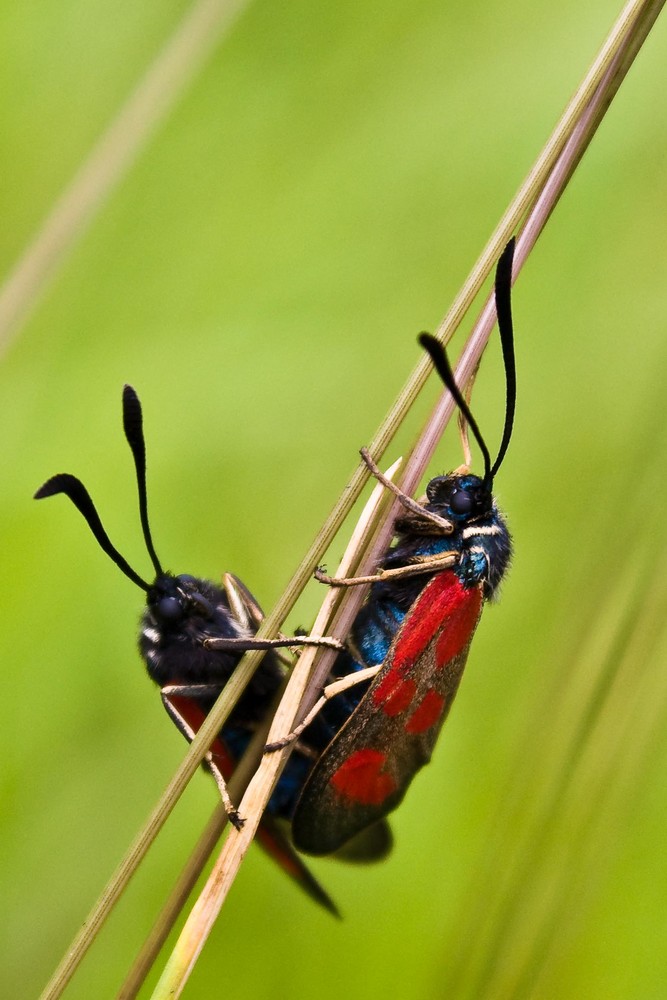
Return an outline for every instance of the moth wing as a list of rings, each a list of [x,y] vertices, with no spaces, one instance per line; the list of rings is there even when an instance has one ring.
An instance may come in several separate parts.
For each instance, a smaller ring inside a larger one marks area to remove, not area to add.
[[[227,596],[232,614],[241,625],[256,632],[264,619],[264,615],[261,607],[252,593],[238,577],[230,572],[225,572],[222,578],[222,584]]]
[[[384,860],[389,854],[393,847],[393,836],[390,825],[384,818],[361,830],[336,851],[335,859],[352,864],[368,864]]]
[[[338,850],[352,837],[384,817],[399,804],[416,772],[430,759],[439,732],[456,693],[482,606],[481,588],[465,589],[454,572],[446,571],[428,582],[406,615],[388,653],[385,663],[359,704],[316,763],[306,783],[293,819],[292,834],[297,849],[313,854],[328,854]]]

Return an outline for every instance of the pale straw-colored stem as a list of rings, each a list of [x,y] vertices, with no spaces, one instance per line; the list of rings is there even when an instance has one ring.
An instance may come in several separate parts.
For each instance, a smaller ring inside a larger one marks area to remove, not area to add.
[[[517,248],[515,278],[602,118],[631,62],[627,53],[640,51],[635,32],[645,38],[662,4],[631,2],[626,5],[593,67],[567,109],[557,131],[502,220],[439,330],[442,339],[447,339],[464,314],[458,315],[467,289],[477,291],[513,230],[529,211],[529,217],[522,229]],[[155,1000],[179,996],[249,846],[248,832],[231,830],[211,876],[189,918],[154,995]],[[453,409],[453,402],[448,394],[438,406],[419,445],[414,452],[402,481],[404,490],[414,489]],[[465,384],[477,365],[493,322],[494,303],[487,301],[459,363],[458,376],[461,384]],[[241,804],[241,815],[249,816],[248,809],[264,809],[281,769],[265,757]],[[291,710],[277,713],[269,738],[272,743],[285,736],[306,707],[305,701],[296,717]],[[385,549],[393,531],[388,517],[385,529],[377,534],[373,548],[360,568],[363,575],[376,563],[378,553]],[[345,603],[345,614],[349,605],[349,621],[338,616],[333,634],[340,638],[349,627],[363,598],[353,587]],[[383,449],[384,438],[393,432],[393,416],[402,411],[404,400],[402,395],[379,432],[371,452],[376,459]],[[424,361],[416,371],[410,384],[420,382]],[[308,702],[317,698],[317,690],[311,687]],[[280,601],[274,615],[278,619],[283,609]],[[259,823],[261,813],[251,819],[254,827]],[[325,651],[321,662],[326,664],[328,657]],[[351,489],[350,503],[357,494]]]
[[[244,820],[243,829],[233,831],[237,834],[232,866],[219,859],[212,872],[185,925],[172,955],[155,990],[154,997],[179,996],[189,970],[193,967],[220,909],[227,889],[231,885],[237,870],[251,843],[260,821],[266,802],[289,756],[291,747],[265,756],[240,805],[239,812]],[[309,681],[310,670],[318,649],[308,646],[301,654],[293,670],[285,693],[271,725],[267,742],[272,743],[291,731],[297,720],[297,714]],[[384,488],[378,483],[363,511],[336,574],[345,577],[352,571],[360,540],[385,497]],[[335,605],[338,595],[334,589],[329,589],[312,629],[312,635],[322,634]],[[385,475],[391,479],[399,466],[398,460]]]
[[[444,343],[450,339],[489,274],[504,244],[533,207],[532,221],[524,226],[519,242],[515,275],[556,201],[663,4],[664,0],[629,0],[536,163],[504,215],[437,331]],[[160,828],[249,681],[263,654],[251,651],[245,655],[193,741],[183,761],[150,818],[91,913],[43,995],[42,1000],[54,1000],[60,994]],[[246,837],[232,831],[205,891],[206,903],[198,908],[196,933],[201,938],[192,946],[192,923],[172,958],[155,997],[178,996],[209,929],[248,845]],[[298,568],[279,601],[260,629],[260,636],[275,636],[361,491],[369,475],[364,464],[359,466]],[[378,461],[426,380],[431,364],[422,358],[370,445],[372,457]],[[440,434],[436,429],[452,410],[451,402],[445,399],[424,441],[415,451],[401,485],[409,492],[414,488]],[[249,831],[259,823],[259,814],[280,771],[273,762],[270,780],[266,758],[241,805],[242,811],[250,803],[258,815],[246,816]],[[352,588],[344,597],[342,609],[329,633],[344,638],[356,613],[363,588]],[[391,518],[375,538],[373,550],[358,569],[366,575],[391,537]],[[480,346],[464,350],[458,372],[463,385],[474,368],[486,333],[475,334]],[[289,710],[277,717],[269,735],[273,741],[285,736],[294,722]],[[587,130],[574,139],[575,127],[593,103],[595,108]],[[577,146],[566,170],[556,165],[569,140]],[[549,197],[550,208],[538,207],[538,201],[552,173],[555,190]],[[328,653],[324,653],[316,669],[326,674]],[[315,701],[319,681],[315,680],[309,698]],[[478,324],[481,331],[487,326],[484,310]],[[198,923],[203,911],[207,919]]]
[[[650,4],[636,21],[639,37],[633,34],[611,60],[604,63],[607,67],[591,98],[539,191],[518,235],[513,266],[513,284],[585,151],[631,64],[627,53],[637,53],[664,2]],[[401,488],[408,494],[414,493],[438,444],[443,432],[455,409],[454,400],[448,392],[444,392],[433,411],[404,467]],[[475,373],[496,320],[494,296],[492,291],[487,298],[460,356],[455,372],[458,385],[466,385]],[[391,540],[394,520],[398,512],[398,502],[393,502],[385,522],[380,527],[368,548],[358,570],[359,575],[371,575]],[[340,637],[347,635],[365,596],[365,589],[361,587],[351,593],[340,609],[330,634]],[[326,652],[318,659],[317,672],[313,679],[314,685],[321,685],[326,677],[335,655]],[[445,342],[451,334],[449,318],[454,311],[453,307],[438,328],[438,333]],[[316,690],[306,700],[303,711],[307,711],[316,696]],[[502,221],[487,246],[495,245]],[[509,239],[510,231],[502,234]],[[468,280],[476,273],[477,265]],[[508,210],[504,218],[513,214]]]

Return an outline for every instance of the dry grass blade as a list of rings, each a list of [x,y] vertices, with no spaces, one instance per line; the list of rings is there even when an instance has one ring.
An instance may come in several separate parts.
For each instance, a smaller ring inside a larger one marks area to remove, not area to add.
[[[474,300],[507,238],[533,208],[518,245],[517,266],[521,264],[550,213],[663,3],[634,0],[626,5],[609,36],[542,153],[499,224],[438,331],[442,340],[448,340]],[[59,996],[206,751],[240,696],[261,659],[261,652],[247,653],[198,734],[158,806],[89,917],[42,997],[50,999]],[[368,474],[365,466],[360,466],[300,565],[279,602],[263,624],[260,634],[269,637],[276,634],[360,493]],[[370,445],[373,457],[378,461],[426,379],[430,365],[421,361]],[[235,833],[227,841],[216,871],[215,900],[206,905],[209,916],[219,905],[247,847],[247,841]],[[417,481],[447,417],[451,414],[451,403],[446,399],[437,411],[421,446],[415,450],[402,484],[407,491]],[[241,808],[253,807],[252,821],[256,824],[278,770],[265,761],[253,782]],[[459,365],[459,378],[464,384],[480,358],[485,334],[476,332]],[[350,593],[334,625],[337,634],[344,635],[363,595]],[[376,535],[366,560],[371,566],[391,534],[391,517]],[[178,995],[192,962],[189,957],[175,974],[175,963],[170,964],[170,996]],[[280,739],[293,725],[293,704],[277,717],[270,739]],[[478,330],[490,329],[488,311],[482,315]],[[206,935],[202,928],[194,950],[200,951]],[[301,677],[290,694],[300,693]],[[206,929],[211,925],[207,915]]]
[[[226,824],[226,816],[223,809],[217,807],[152,930],[118,995],[118,1000],[130,1000],[137,994],[168,935],[173,927],[190,892],[194,886]],[[233,801],[240,801],[252,776],[258,765],[269,734],[270,724],[268,719],[266,725],[258,729],[229,783],[229,791]],[[341,564],[342,571],[353,572],[360,541],[363,537],[368,522],[376,508],[384,499],[382,487],[377,487],[363,511],[349,544],[346,556]],[[387,471],[386,476],[390,479],[395,475],[400,465],[399,459]],[[334,590],[328,596],[333,603],[337,596]],[[316,651],[310,650],[311,659]],[[301,654],[301,659],[306,655],[307,651]]]
[[[468,308],[481,285],[480,274],[486,266],[485,276],[495,260],[490,249],[503,247],[511,235],[510,221],[522,219],[518,206],[526,204],[530,206],[517,241],[513,270],[514,282],[578,164],[664,2],[630,5],[625,8],[594,64],[600,72],[590,72],[573,98],[543,152],[506,212],[449,311],[438,328],[438,334],[445,343],[450,339],[463,315],[460,309]],[[408,495],[414,492],[454,410],[454,401],[446,392],[432,414],[405,466],[400,486]],[[456,371],[458,385],[467,385],[476,371],[495,321],[495,303],[490,293],[462,352]],[[399,507],[395,502],[384,523],[378,530],[360,567],[360,575],[372,574],[380,556],[391,540],[393,519]],[[346,636],[365,595],[364,588],[360,587],[345,601],[335,622],[333,635]],[[420,362],[407,385],[403,395],[409,398],[421,387],[422,368],[428,362]],[[374,456],[380,452],[383,436],[401,403],[402,395],[385,423],[376,436],[371,451]],[[333,657],[325,653],[319,661],[313,684],[322,684]],[[569,135],[562,143],[562,127],[572,127]],[[552,160],[546,153],[559,148],[561,152]],[[582,106],[582,94],[590,94],[589,103]],[[550,173],[543,174],[544,163],[551,163]],[[572,109],[579,109],[579,118],[572,120]],[[353,478],[348,489],[352,491],[357,487]],[[628,33],[619,36],[619,25]],[[306,699],[306,710],[315,695]],[[620,45],[617,49],[612,47],[612,40]]]
[[[117,996],[117,1000],[131,1000],[137,995],[168,936],[175,924],[189,896],[211,855],[228,821],[224,808],[221,804],[216,807],[162,909],[128,974]],[[259,726],[228,784],[229,794],[233,801],[239,801],[259,763],[269,731],[269,719],[264,726]]]
[[[568,138],[564,128],[576,129],[576,122],[570,109],[576,109],[582,115],[582,94],[593,95],[597,106],[604,105],[604,95],[597,90],[612,66],[612,76],[607,78],[607,85],[617,87],[619,71],[627,69],[627,53],[633,47],[637,49],[636,31],[647,31],[647,11],[655,11],[657,3],[635,2],[627,5],[581,87],[573,99],[555,132],[561,141],[550,138],[547,148],[563,150]],[[260,636],[272,636],[278,631],[299,595],[309,581],[312,573],[357,498],[368,475],[365,465],[360,465],[300,565],[275,608],[267,617],[260,631]],[[428,366],[425,362],[419,365],[376,435],[371,450],[375,458],[381,453],[421,387]],[[182,769],[191,773],[231,710],[227,686],[203,725],[182,765]],[[532,203],[542,215],[542,226],[549,214],[539,197],[550,179],[541,168],[530,172],[531,184],[529,199],[524,184],[503,219],[514,218],[519,208]],[[261,657],[256,651],[245,655],[233,677],[241,690],[251,677]],[[474,347],[464,355],[465,366],[459,366],[458,375],[464,384],[476,364],[483,345],[483,337],[473,335]],[[480,268],[487,255],[485,251],[463,287],[468,290],[457,298],[457,302],[471,302],[481,283]],[[534,241],[533,228],[525,226],[526,244],[520,238],[517,249],[519,265],[529,245]],[[390,518],[384,533],[373,541],[375,549],[385,544],[391,533],[391,524]],[[454,314],[458,309],[452,309],[439,329],[451,332]],[[438,420],[451,413],[451,404],[446,398]],[[440,430],[432,431],[426,447],[433,447]],[[557,200],[559,190],[553,189],[550,198],[551,205]],[[581,139],[579,158],[588,139],[585,134]],[[412,485],[404,475],[402,483],[407,492]],[[558,153],[548,160],[552,167],[558,163]],[[357,595],[351,594],[347,598],[351,607]],[[542,166],[545,158],[543,153],[537,160]],[[421,457],[427,452],[423,447],[417,452]],[[561,189],[566,177],[561,170]],[[238,689],[234,689],[233,697],[238,698]],[[483,315],[480,330],[486,325]]]
[[[132,1000],[136,997],[158,954],[166,940],[223,831],[228,819],[221,803],[213,813],[187,863],[176,882],[160,914],[117,995],[117,1000]]]
[[[662,4],[630,2],[623,11],[595,63],[561,121],[556,137],[551,139],[521,191],[513,201],[439,331],[446,338],[463,314],[458,310],[467,293],[480,288],[485,264],[489,268],[510,232],[505,230],[518,222],[529,206],[533,207],[517,246],[517,269],[521,266],[557,201],[632,61],[628,53],[636,55]],[[249,846],[249,829],[255,830],[286,756],[286,751],[279,765],[265,760],[252,781],[240,808],[247,820],[248,831],[230,831],[216,866],[185,928],[156,991],[154,997],[179,996]],[[330,540],[332,530],[345,510],[345,500],[340,501],[263,630],[268,634],[283,621],[300,586],[305,585],[304,573],[315,563]],[[425,462],[454,406],[447,398],[431,420],[420,448],[416,448],[401,485],[408,493],[419,477],[420,462]],[[377,457],[422,382],[420,365],[377,435],[372,454]],[[459,381],[465,384],[479,360],[490,325],[490,306],[488,302],[457,371]],[[289,732],[298,716],[291,701],[289,709],[279,710],[270,732],[270,742],[276,741]],[[378,551],[390,540],[392,519],[388,517],[385,531],[376,533],[372,551],[365,557],[372,567]],[[353,479],[345,495],[351,505],[365,477],[363,471]],[[351,621],[363,595],[350,594],[345,602]],[[345,635],[346,620],[339,615],[332,634]],[[305,691],[298,673],[294,678],[294,691]],[[362,563],[360,571],[366,576],[369,567]],[[321,664],[328,662],[325,652]],[[324,627],[318,617],[318,628]]]
[[[218,914],[222,901],[218,886],[231,884],[256,832],[265,806],[292,748],[288,747],[283,751],[265,756],[259,769],[238,809],[245,821],[242,830],[231,830],[236,847],[234,868],[217,863],[184,928],[174,951],[156,988],[154,997],[175,996],[179,995]],[[292,673],[284,696],[269,729],[268,742],[275,742],[294,727],[305,690],[308,684],[312,664],[319,651],[311,646],[302,653]],[[378,483],[364,509],[338,569],[338,575],[349,575],[357,562],[359,546],[369,523],[385,498],[383,487]],[[313,625],[312,636],[324,634],[339,595],[331,588]],[[385,474],[390,480],[399,466],[399,460]]]

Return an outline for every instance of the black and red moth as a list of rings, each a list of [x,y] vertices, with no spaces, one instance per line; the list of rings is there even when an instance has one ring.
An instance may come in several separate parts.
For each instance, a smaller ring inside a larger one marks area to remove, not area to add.
[[[301,734],[271,798],[257,836],[262,846],[308,894],[336,914],[336,907],[299,858],[280,823],[292,819],[292,839],[298,849],[314,854],[335,853],[344,860],[366,862],[385,857],[392,838],[384,817],[399,804],[417,770],[429,760],[440,728],[454,698],[484,601],[492,597],[507,567],[511,550],[510,536],[492,495],[493,480],[509,444],[514,414],[515,386],[510,295],[513,241],[499,260],[496,276],[496,302],[507,381],[506,429],[494,464],[477,426],[455,382],[442,347],[426,334],[420,338],[473,432],[484,456],[485,470],[481,479],[464,469],[430,480],[423,505],[402,497],[408,512],[396,521],[397,543],[388,551],[369,596],[354,623],[345,650],[338,655],[332,671],[334,679],[376,666],[379,672],[370,684],[352,686],[327,704]],[[135,462],[142,530],[156,576],[151,584],[138,575],[110,542],[86,488],[76,477],[62,473],[49,479],[36,493],[36,499],[64,493],[82,513],[98,543],[123,573],[146,593],[138,646],[151,678],[160,686],[163,704],[185,738],[192,740],[245,650],[264,647],[268,652],[204,762],[226,798],[226,782],[257,726],[273,708],[286,671],[270,647],[301,643],[296,639],[257,642],[253,637],[262,619],[262,611],[247,588],[232,574],[224,574],[222,586],[185,574],[164,572],[153,547],[147,512],[146,469],[141,407],[135,391],[127,385],[123,393],[123,426]],[[319,576],[336,585],[356,585],[360,580],[334,581]],[[226,804],[232,820],[235,810],[227,798]]]
[[[249,590],[232,574],[224,574],[222,586],[185,574],[176,575],[163,570],[154,548],[148,519],[145,447],[141,405],[134,389],[126,385],[123,392],[123,425],[134,458],[143,535],[156,577],[149,583],[134,570],[109,540],[90,495],[80,480],[69,474],[58,474],[49,479],[34,495],[38,499],[59,494],[67,495],[84,517],[100,546],[125,575],[146,593],[146,605],[140,622],[139,649],[150,677],[159,685],[164,707],[182,734],[191,741],[246,650],[257,647],[268,651],[203,764],[215,778],[232,821],[240,822],[226,792],[226,783],[257,726],[273,709],[287,670],[270,647],[299,645],[311,640],[298,639],[259,641],[253,637],[264,616]],[[337,909],[294,850],[280,821],[290,819],[299,793],[310,768],[330,739],[332,728],[325,712],[310,728],[288,762],[271,799],[257,837],[261,845],[313,898],[335,913]],[[388,834],[369,836],[366,860],[383,855],[389,847]]]
[[[500,447],[494,462],[453,376],[446,355],[439,342],[425,333],[420,339],[478,442],[484,461],[484,475],[476,477],[465,467],[430,480],[422,506],[403,498],[409,511],[396,521],[397,541],[384,558],[379,575],[354,623],[344,651],[338,657],[333,672],[339,676],[375,666],[379,670],[355,708],[314,765],[296,807],[292,823],[292,838],[298,849],[314,854],[329,854],[382,819],[400,803],[417,771],[430,760],[439,732],[455,697],[484,602],[494,597],[511,557],[511,537],[492,493],[493,481],[508,448],[514,419],[516,385],[510,296],[514,245],[512,240],[501,256],[496,270],[495,299],[507,384],[505,422]],[[320,574],[320,580],[339,585],[354,585],[359,580],[333,580]],[[440,518],[437,525],[425,512]]]

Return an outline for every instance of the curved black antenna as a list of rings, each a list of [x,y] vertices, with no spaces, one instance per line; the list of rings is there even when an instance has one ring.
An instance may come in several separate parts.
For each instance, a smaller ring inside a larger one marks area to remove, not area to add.
[[[495,278],[495,301],[506,379],[506,403],[504,429],[497,457],[492,466],[489,452],[477,424],[463,395],[457,385],[444,348],[436,338],[426,332],[419,335],[419,342],[427,351],[440,378],[453,397],[458,407],[473,433],[482,453],[484,461],[484,483],[490,488],[507,451],[512,433],[516,402],[516,373],[511,302],[512,267],[516,241],[513,236],[505,247],[497,263]]]
[[[79,479],[69,474],[57,474],[44,483],[34,495],[35,500],[63,493],[70,499],[83,516],[100,546],[124,574],[137,585],[146,592],[150,589],[150,585],[137,574],[112,544],[102,524],[96,509],[88,492]]]
[[[137,393],[131,386],[126,384],[123,390],[123,423],[125,435],[133,455],[135,466],[139,500],[139,506],[141,523],[146,546],[157,576],[163,575],[163,571],[158,558],[153,543],[148,518],[146,478],[146,457],[141,405]]]
[[[512,434],[516,402],[516,373],[511,302],[512,268],[516,241],[514,236],[507,244],[497,264],[495,282],[495,300],[506,378],[506,405],[504,429],[498,454],[490,471],[490,482],[493,480],[505,456]]]
[[[473,433],[482,453],[484,461],[484,482],[490,484],[492,480],[490,454],[475,420],[466,401],[457,385],[444,348],[440,342],[432,335],[428,333],[421,333],[418,338],[419,342],[429,354],[436,370],[442,381],[451,394]]]

